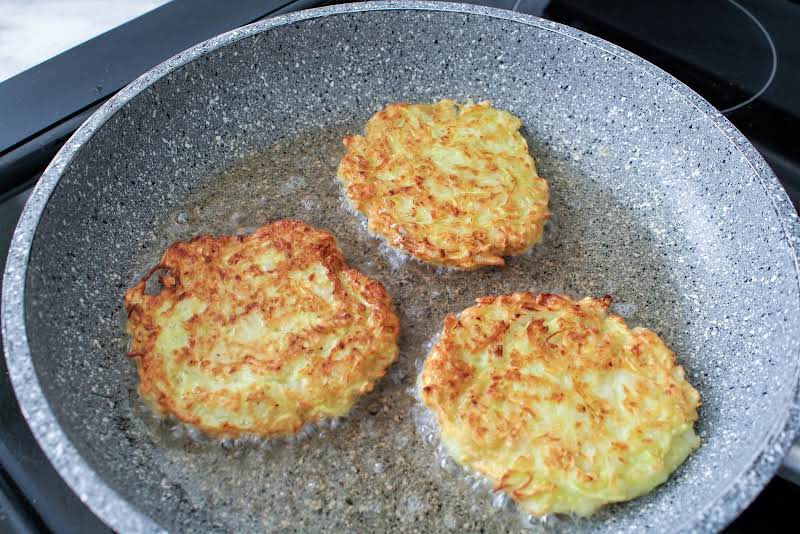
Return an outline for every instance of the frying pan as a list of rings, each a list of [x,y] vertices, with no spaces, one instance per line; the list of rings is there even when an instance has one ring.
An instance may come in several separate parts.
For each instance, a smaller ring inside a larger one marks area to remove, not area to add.
[[[108,102],[81,127],[51,163],[29,200],[13,238],[3,286],[3,335],[9,370],[21,408],[42,448],[64,479],[100,518],[118,531],[411,530],[713,531],[724,526],[749,503],[781,464],[800,422],[798,403],[800,323],[796,246],[800,227],[791,204],[769,168],[745,138],[702,98],[656,67],[602,40],[558,24],[504,11],[464,5],[417,2],[383,2],[340,6],[296,13],[235,30],[191,48],[145,74]],[[674,350],[703,401],[697,428],[703,443],[664,485],[642,498],[609,507],[589,519],[530,520],[440,455],[430,422],[411,393],[420,361],[445,314],[463,309],[480,296],[521,290],[563,292],[575,296],[611,294],[629,323],[653,328]],[[281,442],[217,443],[151,417],[138,401],[134,365],[126,359],[120,296],[171,241],[205,232],[231,233],[290,216],[333,232],[349,263],[386,284],[402,322],[401,355],[386,377],[339,423]],[[358,132],[371,114],[392,101],[433,101],[444,97],[490,101],[522,118],[532,153],[552,188],[551,216],[542,245],[503,268],[466,273],[441,271],[390,254],[345,208],[334,177],[344,135]]]

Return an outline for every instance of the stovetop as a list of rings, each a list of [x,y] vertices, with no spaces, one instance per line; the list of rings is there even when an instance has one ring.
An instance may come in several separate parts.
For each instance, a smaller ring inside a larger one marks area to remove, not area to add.
[[[795,35],[800,25],[800,2],[784,0],[704,0],[651,0],[642,3],[629,0],[480,0],[468,2],[519,11],[561,22],[592,33],[639,54],[685,82],[721,110],[756,146],[778,175],[796,206],[800,205],[800,153],[796,148],[800,124],[800,40]],[[10,238],[33,182],[63,141],[101,102],[141,72],[189,45],[242,24],[284,12],[338,2],[306,0],[238,1],[222,7],[212,0],[176,0],[0,85],[0,109],[10,113],[0,119],[0,263],[4,264]],[[4,359],[0,362],[0,532],[110,532],[62,482],[39,448],[19,411],[5,368]],[[793,519],[792,503],[800,502],[800,487],[777,476],[754,502],[727,530],[731,532],[777,531]],[[157,38],[133,60],[128,60],[126,43],[143,35],[158,36],[156,28],[176,28],[169,37]],[[101,50],[107,63],[81,69],[85,78],[76,78],[70,65],[93,65]],[[41,110],[37,103],[47,98],[49,90],[60,106],[52,110]],[[62,86],[49,87],[42,80],[61,80]],[[86,85],[93,91],[63,91]]]

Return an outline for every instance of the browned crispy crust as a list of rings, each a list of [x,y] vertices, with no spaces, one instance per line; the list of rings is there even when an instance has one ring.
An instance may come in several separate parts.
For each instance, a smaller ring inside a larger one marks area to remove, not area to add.
[[[700,400],[698,392],[684,379],[684,371],[655,332],[642,328],[629,329],[620,317],[608,313],[611,297],[574,301],[563,295],[522,293],[481,298],[459,315],[447,315],[441,336],[426,359],[418,382],[421,399],[435,413],[443,441],[455,459],[485,475],[532,514],[571,512],[587,515],[603,504],[633,498],[660,484],[699,442],[692,430]]]
[[[344,414],[359,395],[369,391],[396,357],[399,323],[383,285],[346,266],[332,235],[297,221],[281,220],[262,227],[249,236],[201,236],[169,245],[159,262],[123,296],[132,343],[129,355],[135,359],[140,379],[139,393],[157,412],[169,414],[212,435],[236,436],[242,434],[269,436],[295,433],[306,423]],[[156,295],[146,294],[147,280],[159,271],[163,289]]]
[[[432,104],[391,103],[367,121],[364,135],[347,136],[344,140],[346,151],[336,172],[352,205],[368,218],[369,230],[386,238],[388,244],[404,251],[425,262],[464,270],[504,265],[503,256],[520,254],[540,240],[547,216],[548,183],[538,176],[526,142],[519,132],[521,121],[509,113],[492,108],[488,102],[460,105],[449,99]]]

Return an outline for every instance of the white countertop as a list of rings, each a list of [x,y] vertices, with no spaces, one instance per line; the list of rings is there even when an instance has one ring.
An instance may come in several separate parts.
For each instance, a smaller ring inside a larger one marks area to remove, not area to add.
[[[0,0],[0,82],[85,41],[157,7],[169,0]]]

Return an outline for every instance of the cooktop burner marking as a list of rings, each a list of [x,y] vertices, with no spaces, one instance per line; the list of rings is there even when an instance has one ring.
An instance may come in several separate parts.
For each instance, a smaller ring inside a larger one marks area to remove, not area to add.
[[[733,106],[720,110],[721,113],[725,114],[748,105],[761,96],[769,87],[772,83],[776,75],[778,62],[777,57],[777,52],[772,37],[756,16],[735,0],[727,0],[745,14],[759,29],[764,36],[770,48],[772,59],[771,71],[766,81],[757,92],[747,99]]]

